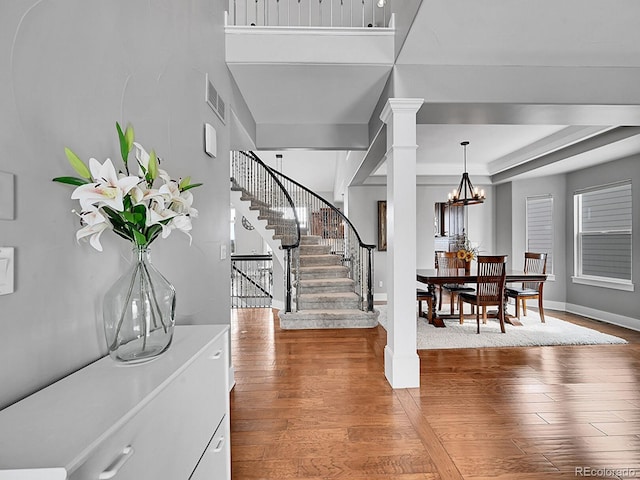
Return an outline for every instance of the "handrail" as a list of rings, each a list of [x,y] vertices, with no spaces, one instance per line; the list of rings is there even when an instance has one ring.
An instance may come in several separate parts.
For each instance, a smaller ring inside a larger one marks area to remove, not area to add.
[[[281,247],[286,250],[285,267],[285,312],[291,312],[292,298],[291,272],[298,269],[292,269],[292,250],[298,249],[301,235],[300,224],[294,202],[280,181],[273,173],[269,167],[252,152],[236,151],[232,153],[231,177],[232,189],[240,190],[243,195],[248,195],[250,200],[257,205],[261,215],[266,218],[277,235],[281,235]],[[294,219],[285,219],[286,212],[285,208],[290,209]],[[245,162],[243,158],[249,158],[251,162]],[[291,233],[292,227],[294,231],[293,237]]]
[[[335,247],[338,242],[342,244],[343,248],[342,255],[344,264],[350,264],[350,271],[352,276],[359,288],[363,306],[366,311],[373,311],[373,250],[376,245],[364,243],[354,225],[339,209],[322,197],[281,172],[269,167],[271,171],[282,179],[284,187],[291,195],[295,204],[298,208],[305,207],[313,216],[323,209],[328,208],[335,217],[345,225],[338,229],[343,230],[341,242],[337,240],[338,233],[334,232],[327,238],[323,237],[326,242]],[[366,259],[363,258],[364,253],[350,247],[351,243],[349,232],[353,234],[355,240],[362,251],[366,250]],[[317,210],[305,196],[313,197],[322,206]],[[336,222],[332,219],[328,222],[337,228]]]
[[[280,188],[285,196],[294,216],[296,229],[296,240],[293,244],[287,245],[282,245],[283,249],[297,248],[300,244],[301,231],[300,230],[300,225],[295,205],[289,193],[274,173],[274,171],[267,165],[253,152],[248,152],[242,151],[241,153],[249,156],[268,171],[273,179]]]
[[[373,244],[366,244],[362,241],[360,236],[350,220],[339,209],[322,197],[298,182],[294,180],[282,173],[271,168],[267,166],[269,168],[276,174],[287,180],[323,202],[336,213],[352,228],[360,245],[365,248],[369,248],[373,249],[377,246]]]
[[[253,152],[232,152],[232,189],[240,190],[245,200],[251,200],[252,208],[260,210],[259,218],[267,219],[267,228],[274,228],[281,239],[281,248],[286,250],[284,279],[285,283],[286,301],[285,312],[291,312],[292,282],[292,275],[295,275],[295,285],[299,285],[300,271],[299,267],[300,257],[301,228],[305,228],[307,234],[320,236],[322,243],[329,246],[330,252],[341,257],[342,264],[348,267],[350,278],[354,280],[354,291],[359,297],[360,310],[373,311],[373,251],[375,245],[364,243],[351,221],[335,206],[305,186],[267,165]],[[286,234],[294,227],[296,233],[292,236]],[[287,214],[290,209],[291,215],[287,219]],[[295,288],[297,296],[300,289]]]

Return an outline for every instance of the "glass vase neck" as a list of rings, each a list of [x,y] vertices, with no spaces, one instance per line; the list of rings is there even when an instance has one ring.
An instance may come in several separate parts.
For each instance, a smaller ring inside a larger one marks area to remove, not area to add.
[[[134,245],[132,249],[133,254],[135,258],[139,261],[146,260],[148,260],[150,255],[151,249],[148,245],[143,246],[139,245]]]

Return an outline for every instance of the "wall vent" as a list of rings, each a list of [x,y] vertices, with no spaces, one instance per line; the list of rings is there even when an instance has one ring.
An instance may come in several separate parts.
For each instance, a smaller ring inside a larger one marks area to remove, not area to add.
[[[205,99],[207,103],[220,119],[225,123],[225,116],[226,106],[225,102],[219,95],[216,89],[209,79],[207,73],[206,78],[206,97]]]

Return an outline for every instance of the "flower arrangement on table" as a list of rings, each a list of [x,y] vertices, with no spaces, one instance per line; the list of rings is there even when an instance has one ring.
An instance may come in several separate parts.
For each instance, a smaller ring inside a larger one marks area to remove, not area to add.
[[[98,251],[102,251],[100,236],[106,230],[113,230],[114,233],[140,247],[148,246],[159,236],[166,239],[173,230],[179,230],[191,237],[189,233],[192,227],[191,218],[197,217],[198,211],[192,207],[193,196],[190,190],[203,184],[191,182],[190,176],[178,181],[172,180],[166,171],[159,168],[160,160],[152,149],[149,154],[140,143],[134,142],[134,131],[132,126],[128,125],[125,130],[116,122],[124,170],[117,172],[111,160],[107,158],[102,164],[94,158],[90,158],[88,167],[70,148],[65,148],[66,155],[71,165],[79,177],[55,177],[53,181],[77,186],[70,198],[79,200],[81,208],[79,215],[82,227],[76,234],[77,240],[89,237],[90,244]],[[129,153],[134,149],[138,175],[131,174],[129,162]],[[153,188],[157,179],[163,183],[158,188]]]
[[[470,262],[477,258],[478,252],[478,248],[472,246],[470,241],[465,236],[459,247],[457,251],[457,258],[460,260],[465,260],[466,262]]]
[[[133,244],[134,260],[124,274],[105,292],[103,306],[105,335],[109,354],[116,360],[126,362],[139,362],[147,360],[166,351],[170,347],[175,321],[175,288],[149,261],[149,245],[158,237],[167,238],[173,230],[182,230],[190,239],[191,219],[199,214],[193,206],[193,196],[190,190],[203,184],[191,183],[190,176],[177,181],[172,179],[165,170],[159,169],[160,159],[152,149],[149,153],[140,144],[134,141],[134,132],[131,124],[124,130],[116,123],[124,169],[117,172],[109,157],[102,163],[91,157],[88,166],[69,148],[65,148],[66,157],[79,177],[55,177],[53,181],[76,186],[70,198],[79,200],[81,208],[79,215],[81,227],[76,233],[76,240],[87,239],[96,250],[103,251],[99,236],[108,229]],[[129,165],[130,152],[135,152],[135,165]]]

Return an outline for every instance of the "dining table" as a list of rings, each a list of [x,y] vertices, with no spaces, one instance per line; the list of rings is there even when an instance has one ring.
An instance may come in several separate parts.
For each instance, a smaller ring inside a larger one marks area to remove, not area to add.
[[[450,284],[476,284],[478,280],[477,272],[473,268],[467,271],[463,268],[459,269],[457,273],[448,272],[449,274],[445,275],[440,273],[438,269],[417,269],[417,281],[426,285],[429,292],[436,298],[435,290],[437,285]],[[544,282],[547,278],[547,274],[525,272],[521,270],[516,270],[508,269],[506,272],[506,279],[505,284],[527,282]],[[450,318],[454,317],[454,312],[447,313],[434,311],[432,317],[431,323],[436,327],[445,327],[444,318]],[[516,317],[507,314],[507,308],[508,300],[505,294],[504,304],[505,322],[517,326],[523,326]],[[424,312],[423,317],[428,318],[427,314]]]

